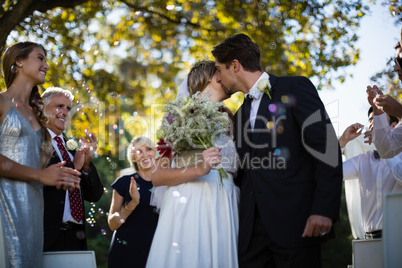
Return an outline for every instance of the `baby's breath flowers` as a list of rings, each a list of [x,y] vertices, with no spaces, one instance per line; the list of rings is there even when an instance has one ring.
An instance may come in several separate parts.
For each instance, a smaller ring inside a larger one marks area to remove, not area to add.
[[[207,96],[200,96],[200,92],[198,92],[190,97],[182,97],[166,104],[164,108],[165,113],[163,117],[161,126],[157,133],[157,138],[164,141],[167,145],[171,147],[175,154],[180,154],[187,151],[200,149],[204,150],[214,146],[215,140],[219,135],[225,134],[229,125],[229,120],[226,113],[222,112],[223,104],[211,102]],[[223,168],[219,168],[220,179],[229,177]]]

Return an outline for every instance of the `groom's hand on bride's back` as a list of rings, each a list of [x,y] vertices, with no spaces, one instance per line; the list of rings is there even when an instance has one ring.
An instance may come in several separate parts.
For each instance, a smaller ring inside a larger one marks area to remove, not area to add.
[[[203,162],[200,166],[202,175],[208,174],[213,166],[221,163],[222,157],[220,152],[222,148],[218,148],[212,147],[203,151],[202,155],[203,157]]]

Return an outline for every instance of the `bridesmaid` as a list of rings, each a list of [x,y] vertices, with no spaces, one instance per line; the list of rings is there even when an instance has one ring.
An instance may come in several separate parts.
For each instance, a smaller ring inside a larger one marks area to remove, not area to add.
[[[43,137],[47,132],[45,128],[46,118],[42,112],[43,104],[37,86],[45,82],[45,76],[49,68],[46,62],[46,51],[42,46],[31,42],[16,43],[7,49],[3,57],[3,71],[6,88],[0,95],[0,219],[3,225],[7,251],[9,267],[43,267],[43,204],[42,185],[49,185],[73,189],[79,186],[79,172],[69,168],[60,168],[66,163],[60,163],[42,170],[46,165],[51,152],[43,141]]]
[[[110,268],[115,267],[119,268],[124,267],[145,267],[158,219],[158,215],[150,204],[151,190],[153,187],[151,180],[151,172],[154,167],[156,150],[154,143],[148,138],[142,136],[132,139],[129,145],[127,152],[127,157],[131,165],[137,171],[130,175],[119,177],[112,185],[113,189],[113,193],[108,222],[110,229],[114,231],[110,247],[108,263]]]

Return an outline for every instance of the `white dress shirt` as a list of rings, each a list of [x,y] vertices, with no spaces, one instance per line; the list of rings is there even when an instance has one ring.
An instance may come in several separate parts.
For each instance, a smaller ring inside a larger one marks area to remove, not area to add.
[[[382,230],[383,207],[383,194],[401,190],[396,178],[391,171],[398,172],[392,165],[392,163],[397,164],[402,161],[402,153],[394,157],[395,161],[386,164],[385,159],[375,159],[373,151],[369,151],[365,153],[358,155],[343,162],[343,175],[345,180],[358,178],[359,180],[361,199],[361,206],[364,232],[370,232],[378,230]],[[402,177],[402,174],[397,175]]]
[[[70,221],[79,224],[83,224],[83,219],[79,222],[78,222],[72,217],[71,213],[69,197],[69,191],[67,190],[66,192],[64,209],[63,218],[62,222],[64,223]],[[53,139],[57,136],[58,136],[60,137],[65,148],[66,148],[66,146],[63,135],[56,135],[52,130],[48,129],[49,132],[51,136],[52,141],[52,145],[58,156],[59,156],[60,160],[63,160],[62,156],[59,149],[58,150],[57,142]],[[66,149],[70,157],[70,158],[72,162],[74,158],[72,154]]]
[[[393,129],[390,128],[387,117],[385,113],[373,116],[373,142],[382,158],[390,158],[395,156],[402,151],[402,122],[399,122],[397,126]]]
[[[245,95],[245,99],[248,95],[252,95],[253,99],[251,103],[250,116],[250,125],[252,130],[254,130],[255,121],[257,116],[258,110],[264,93],[258,90],[257,86],[259,81],[264,78],[269,79],[269,76],[265,71],[259,78],[249,91],[249,93]]]

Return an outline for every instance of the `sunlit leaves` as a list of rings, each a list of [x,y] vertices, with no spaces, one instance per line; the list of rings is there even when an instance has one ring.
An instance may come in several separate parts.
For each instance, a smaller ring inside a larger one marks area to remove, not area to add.
[[[358,37],[355,33],[363,16],[368,12],[369,6],[362,1],[343,1],[325,0],[303,1],[265,1],[247,0],[223,1],[199,0],[195,1],[129,0],[114,1],[110,0],[90,1],[74,8],[56,8],[43,13],[36,12],[21,24],[9,37],[9,43],[20,40],[24,36],[44,44],[49,52],[48,57],[51,67],[45,87],[52,85],[59,85],[69,89],[84,90],[80,97],[84,102],[93,96],[107,105],[114,103],[116,110],[105,110],[106,116],[114,116],[116,121],[119,114],[131,114],[133,110],[145,114],[149,113],[152,102],[165,103],[166,98],[175,96],[177,86],[195,61],[208,58],[213,59],[210,52],[214,46],[229,36],[242,32],[248,34],[260,46],[264,71],[278,75],[302,75],[310,77],[319,77],[319,88],[329,85],[335,79],[343,81],[346,75],[338,71],[343,67],[355,64],[359,57],[359,52],[355,47]],[[111,91],[124,98],[110,99]],[[399,7],[391,2],[392,11]],[[238,108],[231,102],[227,102],[234,109]],[[108,117],[105,122],[110,123]]]

